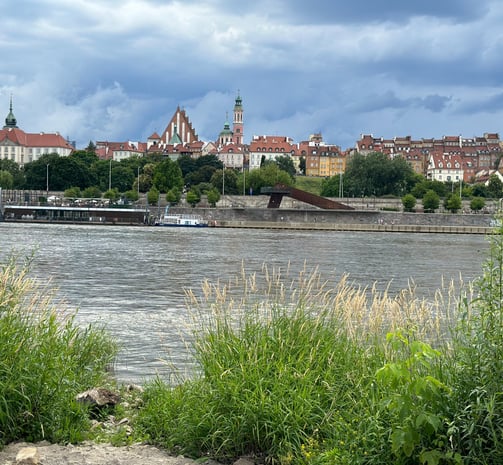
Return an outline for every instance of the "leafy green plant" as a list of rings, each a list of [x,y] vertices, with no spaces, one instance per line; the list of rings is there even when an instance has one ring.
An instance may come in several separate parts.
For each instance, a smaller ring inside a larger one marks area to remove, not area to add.
[[[490,253],[483,267],[483,275],[474,282],[474,297],[463,299],[460,303],[460,320],[453,339],[454,348],[452,365],[456,367],[455,377],[456,395],[455,404],[459,407],[453,414],[452,422],[455,433],[453,439],[471,463],[503,463],[503,455],[503,368],[503,227],[499,226],[489,238],[490,244]]]
[[[116,354],[116,345],[102,329],[90,327],[81,328],[74,322],[74,315],[57,311],[52,304],[50,291],[38,288],[35,282],[28,277],[29,262],[19,264],[17,258],[11,257],[0,269],[0,444],[19,439],[34,441],[45,439],[56,442],[72,442],[82,440],[88,427],[88,418],[85,406],[76,402],[75,397],[77,393],[105,382],[108,378],[107,369]]]
[[[248,454],[285,464],[305,461],[308,452],[310,462],[333,463],[334,458],[354,463],[354,457],[384,463],[393,456],[387,444],[388,427],[382,419],[391,416],[379,400],[374,374],[385,362],[384,335],[401,322],[406,325],[409,318],[435,330],[423,305],[411,296],[408,306],[405,293],[396,299],[374,291],[370,300],[368,290],[351,288],[344,278],[334,287],[330,287],[315,273],[303,272],[289,283],[281,274],[264,269],[265,277],[243,275],[227,285],[215,286],[205,283],[201,298],[189,290],[188,301],[193,319],[193,338],[191,344],[197,368],[196,376],[187,380],[179,379],[176,385],[160,380],[146,386],[144,409],[139,412],[138,425],[140,433],[173,452],[199,457],[208,455],[219,460],[227,460]]]
[[[441,463],[462,463],[460,454],[449,448],[444,408],[445,402],[450,390],[442,381],[433,375],[439,369],[435,365],[441,355],[439,351],[435,350],[429,345],[411,338],[411,333],[397,331],[388,334],[387,339],[393,350],[401,358],[386,365],[377,371],[377,380],[387,388],[383,397],[386,405],[392,414],[391,443],[393,452],[397,458],[417,456],[423,464],[434,465]]]

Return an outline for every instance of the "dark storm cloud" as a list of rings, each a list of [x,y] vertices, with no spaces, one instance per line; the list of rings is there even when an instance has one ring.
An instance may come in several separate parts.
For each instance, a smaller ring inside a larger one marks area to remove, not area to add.
[[[368,112],[381,111],[385,109],[393,109],[422,108],[437,113],[445,109],[452,98],[439,95],[429,95],[422,97],[416,97],[400,98],[392,91],[388,91],[382,94],[368,94],[360,96],[360,100],[347,106],[348,112]]]
[[[7,113],[10,94],[14,95],[15,114],[25,131],[58,131],[86,146],[90,139],[135,140],[163,130],[178,105],[185,108],[202,140],[215,140],[232,108],[238,88],[245,108],[245,140],[256,134],[276,133],[304,141],[312,132],[322,131],[327,142],[351,147],[361,132],[385,132],[388,137],[410,132],[419,136],[451,132],[472,134],[479,128],[496,133],[495,122],[503,121],[500,90],[503,79],[503,65],[501,60],[503,5],[496,0],[390,1],[259,0],[254,2],[231,2],[227,0],[91,0],[71,2],[64,0],[19,0],[16,7],[4,11],[0,33],[2,64],[0,71],[0,111]]]
[[[360,23],[390,21],[394,22],[405,21],[410,17],[423,16],[438,17],[460,22],[474,21],[487,11],[487,2],[483,0],[479,1],[467,0],[429,0],[415,1],[393,0],[354,0],[350,1],[344,0],[312,0],[308,2],[301,0],[283,0],[278,2],[285,15],[296,22],[305,23]]]

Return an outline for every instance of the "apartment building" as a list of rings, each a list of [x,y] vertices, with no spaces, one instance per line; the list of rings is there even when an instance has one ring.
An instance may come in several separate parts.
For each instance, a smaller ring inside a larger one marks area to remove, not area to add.
[[[355,150],[361,153],[366,154],[373,152],[381,152],[391,157],[402,156],[410,163],[415,172],[433,179],[460,175],[453,172],[449,173],[445,172],[441,174],[438,169],[440,163],[444,168],[449,164],[455,163],[452,157],[456,157],[461,166],[463,182],[473,182],[478,172],[485,170],[495,170],[503,152],[502,143],[497,133],[484,133],[484,135],[471,138],[466,138],[459,136],[444,136],[438,139],[421,139],[415,140],[408,136],[390,139],[378,138],[370,134],[362,134],[360,138],[355,145]]]
[[[298,158],[305,158],[306,176],[329,177],[343,173],[346,167],[346,157],[337,145],[326,144],[323,140],[321,133],[311,134],[308,141],[303,141],[298,144],[297,154]]]

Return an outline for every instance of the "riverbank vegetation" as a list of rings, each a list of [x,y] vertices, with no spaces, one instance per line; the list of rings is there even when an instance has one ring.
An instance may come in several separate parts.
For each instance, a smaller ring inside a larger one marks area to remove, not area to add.
[[[87,406],[76,402],[75,398],[78,393],[102,383],[107,379],[107,366],[115,359],[116,345],[102,329],[93,327],[81,328],[75,323],[74,316],[56,308],[51,298],[53,294],[29,277],[29,259],[23,260],[12,256],[0,267],[0,447],[8,442],[22,439],[30,441],[47,440],[54,442],[73,442],[83,440],[90,424]]]
[[[489,237],[490,251],[479,278],[473,283],[446,283],[431,299],[417,296],[412,285],[395,296],[381,288],[358,288],[347,275],[336,282],[327,281],[314,269],[295,270],[263,268],[263,273],[249,274],[244,270],[230,282],[205,283],[199,291],[187,290],[189,337],[186,342],[195,362],[195,372],[149,381],[133,404],[119,406],[114,416],[128,416],[128,426],[107,436],[105,431],[89,432],[89,410],[75,402],[76,393],[107,381],[106,369],[115,352],[115,345],[101,329],[79,329],[72,316],[63,316],[29,277],[27,267],[12,260],[1,267],[0,280],[0,444],[19,439],[71,442],[90,437],[118,444],[144,440],[167,449],[170,453],[213,458],[225,463],[246,455],[261,463],[289,465],[381,464],[492,465],[503,463],[503,238],[503,227]]]
[[[139,413],[137,429],[152,442],[175,452],[199,457],[208,456],[224,461],[245,455],[272,463],[291,464],[503,464],[503,400],[501,392],[503,372],[503,234],[501,230],[490,237],[491,253],[478,280],[474,284],[452,283],[428,301],[415,295],[413,286],[396,296],[374,289],[356,289],[346,278],[334,286],[322,280],[315,270],[306,270],[292,281],[286,272],[264,270],[264,277],[243,275],[233,283],[212,285],[207,283],[200,295],[187,293],[194,318],[192,349],[201,373],[174,386],[171,380],[157,380],[146,386],[144,405]]]

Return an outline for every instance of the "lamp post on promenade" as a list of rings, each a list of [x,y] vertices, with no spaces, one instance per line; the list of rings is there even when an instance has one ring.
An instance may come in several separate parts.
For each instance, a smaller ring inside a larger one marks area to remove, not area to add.
[[[225,166],[224,164],[222,171],[222,207],[224,204],[225,186]]]
[[[46,199],[48,199],[49,193],[49,164],[46,164]]]
[[[139,199],[140,189],[140,168],[138,165],[137,171],[138,169],[137,174],[137,191],[138,197]]]

